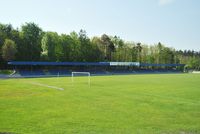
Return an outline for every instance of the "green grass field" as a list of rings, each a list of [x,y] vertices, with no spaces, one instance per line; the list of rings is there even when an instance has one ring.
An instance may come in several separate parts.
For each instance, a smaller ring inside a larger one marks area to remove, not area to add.
[[[107,76],[91,77],[91,86],[88,86],[86,77],[76,77],[73,85],[70,77],[54,78],[39,78],[17,79],[0,79],[0,133],[4,132],[18,134],[69,134],[73,133],[90,134],[102,133],[106,134],[117,133],[126,134],[177,134],[196,134],[200,133],[200,74],[167,74],[165,75],[135,75],[113,76]],[[42,84],[64,88],[63,91],[40,85],[38,84]]]

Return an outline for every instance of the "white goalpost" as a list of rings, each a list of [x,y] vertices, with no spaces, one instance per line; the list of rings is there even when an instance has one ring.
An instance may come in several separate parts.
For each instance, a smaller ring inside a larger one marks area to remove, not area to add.
[[[72,72],[71,77],[72,83],[74,83],[74,79],[75,75],[81,74],[80,75],[80,76],[87,75],[88,79],[88,85],[90,85],[90,75],[91,77],[90,72]]]

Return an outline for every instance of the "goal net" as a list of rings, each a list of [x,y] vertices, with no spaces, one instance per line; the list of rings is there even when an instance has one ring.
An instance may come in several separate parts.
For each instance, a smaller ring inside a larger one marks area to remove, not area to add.
[[[91,77],[90,72],[72,72],[71,76],[72,82],[73,84],[74,82],[74,77],[77,76],[87,76],[87,82],[89,86],[90,84],[90,75]]]

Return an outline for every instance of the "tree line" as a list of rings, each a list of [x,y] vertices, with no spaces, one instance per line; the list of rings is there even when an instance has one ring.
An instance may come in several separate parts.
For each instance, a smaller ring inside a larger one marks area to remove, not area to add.
[[[145,44],[138,42],[129,42],[124,40],[117,36],[109,36],[104,34],[99,37],[95,37],[89,38],[85,30],[80,30],[78,33],[73,31],[69,34],[58,34],[57,32],[43,31],[39,26],[34,23],[25,23],[18,29],[13,28],[11,24],[0,24],[0,64],[1,68],[5,67],[7,62],[12,60],[19,61],[57,61],[62,62],[66,61],[89,62],[110,61],[127,62],[140,62],[144,63],[167,64],[179,63],[183,64],[187,64],[188,68],[200,70],[200,52],[195,51],[191,50],[178,50],[166,46],[160,42],[156,44],[150,45]]]

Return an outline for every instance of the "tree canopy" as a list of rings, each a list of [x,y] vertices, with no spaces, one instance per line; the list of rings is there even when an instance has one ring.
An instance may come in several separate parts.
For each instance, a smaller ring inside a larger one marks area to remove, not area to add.
[[[6,61],[12,60],[21,61],[78,61],[82,62],[105,61],[133,62],[152,63],[180,63],[187,64],[189,68],[196,69],[200,69],[200,53],[192,50],[176,50],[172,48],[166,46],[160,42],[156,44],[150,44],[150,45],[139,42],[129,42],[124,40],[117,36],[110,36],[106,34],[96,37],[89,38],[85,30],[80,30],[78,33],[73,31],[69,34],[61,34],[61,35],[56,32],[48,31],[44,31],[36,24],[31,22],[23,24],[20,28],[14,29],[11,24],[0,24],[0,68],[6,64]]]
[[[15,59],[15,57],[17,50],[15,42],[9,39],[6,39],[3,46],[2,47],[2,58],[6,61],[10,61]]]

